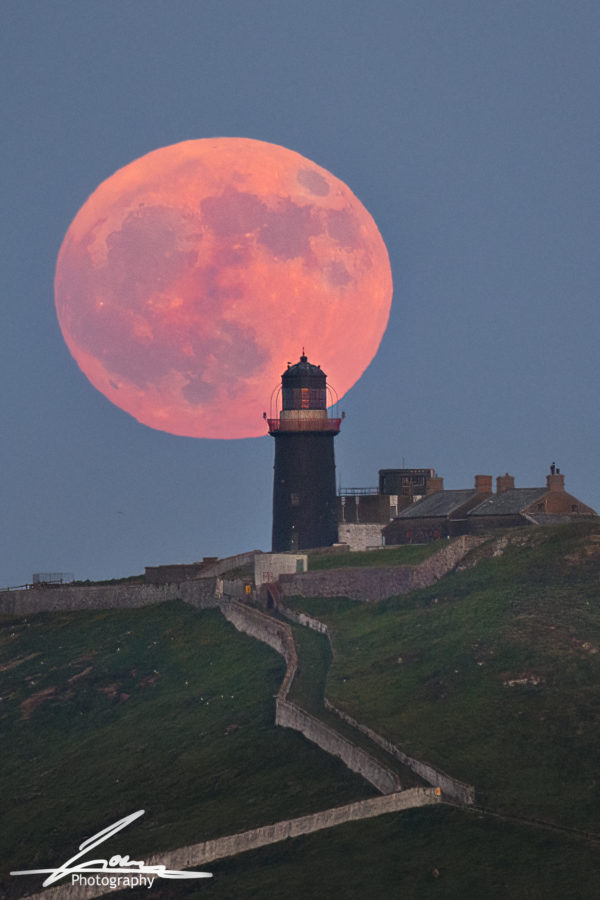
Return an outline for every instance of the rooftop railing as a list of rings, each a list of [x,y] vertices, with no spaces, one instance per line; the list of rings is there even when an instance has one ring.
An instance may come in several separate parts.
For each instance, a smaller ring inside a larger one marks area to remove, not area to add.
[[[339,492],[339,496],[355,496],[376,495],[380,493],[377,487],[357,487],[355,488],[340,488]]]

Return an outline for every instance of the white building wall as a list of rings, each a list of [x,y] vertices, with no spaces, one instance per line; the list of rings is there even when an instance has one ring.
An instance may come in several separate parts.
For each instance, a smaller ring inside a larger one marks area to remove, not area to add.
[[[294,574],[298,572],[304,572],[308,571],[308,556],[304,554],[282,553],[262,553],[255,556],[255,583],[257,590],[262,584],[277,581],[280,575],[285,574]]]
[[[338,542],[348,544],[351,550],[365,550],[370,548],[382,546],[382,532],[386,525],[381,523],[358,524],[350,523],[339,523],[338,528]]]

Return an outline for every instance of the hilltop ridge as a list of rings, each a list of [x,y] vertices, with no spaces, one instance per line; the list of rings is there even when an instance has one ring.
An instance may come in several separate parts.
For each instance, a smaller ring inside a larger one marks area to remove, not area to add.
[[[600,742],[600,709],[597,686],[600,661],[600,529],[594,522],[577,525],[526,528],[491,536],[465,554],[453,570],[429,586],[371,604],[342,597],[285,597],[285,606],[327,624],[333,657],[326,638],[314,633],[312,658],[298,640],[299,667],[315,674],[314,693],[323,695],[345,715],[372,729],[410,754],[476,786],[478,804],[495,815],[473,829],[472,813],[436,809],[395,814],[393,829],[380,820],[337,827],[332,833],[293,840],[327,883],[318,858],[328,859],[328,870],[343,880],[348,858],[338,848],[346,841],[379,859],[371,896],[386,897],[399,876],[407,880],[406,897],[430,897],[432,860],[444,877],[442,897],[460,896],[466,879],[476,896],[589,897],[583,875],[579,893],[567,890],[574,865],[592,881],[599,873],[595,854],[560,833],[551,840],[547,828],[574,829],[573,834],[598,834],[596,749]],[[281,801],[279,817],[323,807],[325,782],[333,804],[370,795],[371,788],[331,759],[323,770],[324,782],[309,774],[320,801],[293,775],[282,776],[292,789],[283,794],[272,766],[284,751],[291,765],[307,743],[288,729],[273,729],[272,700],[262,707],[260,738],[249,727],[255,680],[247,681],[257,659],[269,660],[271,685],[283,679],[282,661],[267,647],[238,634],[225,623],[209,638],[220,618],[214,610],[196,610],[172,601],[138,609],[72,611],[2,616],[0,658],[5,684],[2,719],[10,750],[2,774],[6,802],[26,806],[13,824],[21,864],[31,863],[40,846],[59,851],[79,836],[83,820],[94,824],[106,786],[102,759],[109,760],[115,790],[101,802],[133,804],[142,771],[149,785],[173,770],[183,786],[193,772],[196,789],[175,792],[171,808],[162,796],[147,804],[157,824],[143,829],[139,840],[157,851],[217,834],[227,832],[274,819],[264,802],[275,790]],[[251,885],[269,881],[269,897],[283,896],[272,886],[276,871],[291,871],[284,846],[225,861],[214,867],[230,890],[213,896],[253,896]],[[203,628],[207,632],[197,664],[220,660],[219,677],[240,685],[241,706],[234,712],[229,699],[226,714],[197,741],[203,715],[219,706],[218,693],[187,678]],[[211,745],[221,745],[241,750],[232,769],[226,759],[202,786],[215,764]],[[265,787],[245,795],[230,791],[237,778],[246,779],[255,766]],[[293,876],[303,896],[318,896],[315,880],[302,867]],[[140,726],[149,715],[154,722],[175,723],[181,737],[174,744],[171,730],[152,728],[142,740]],[[63,836],[50,848],[47,836],[59,796]],[[53,691],[56,665],[72,669],[62,689]],[[399,860],[391,843],[400,836],[413,857]],[[71,766],[64,773],[59,733],[66,739]],[[514,876],[508,874],[502,855],[510,844]],[[373,839],[390,843],[383,857],[371,843]],[[311,747],[318,768],[330,758]],[[494,884],[481,880],[491,867],[496,872]],[[542,864],[552,870],[552,879],[538,875]],[[452,839],[439,831],[442,822],[453,829]],[[103,751],[91,767],[93,746]],[[155,661],[160,648],[173,656]],[[486,846],[485,865],[477,854]],[[538,834],[534,819],[547,830]],[[188,624],[179,626],[180,610]],[[355,896],[348,884],[344,896]],[[487,840],[494,833],[496,849]]]

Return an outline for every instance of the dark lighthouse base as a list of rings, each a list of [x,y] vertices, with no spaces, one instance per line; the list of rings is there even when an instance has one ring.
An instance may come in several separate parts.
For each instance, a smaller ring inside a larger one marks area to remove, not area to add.
[[[294,551],[334,544],[338,539],[333,433],[308,432],[304,433],[279,432],[275,434],[272,551],[277,552]]]

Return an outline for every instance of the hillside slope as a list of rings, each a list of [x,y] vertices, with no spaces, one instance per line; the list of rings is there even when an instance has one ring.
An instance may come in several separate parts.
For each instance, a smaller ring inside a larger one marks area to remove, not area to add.
[[[284,674],[284,662],[272,649],[236,631],[216,610],[199,610],[174,602],[142,609],[40,614],[23,618],[4,618],[0,624],[1,720],[3,755],[0,778],[3,815],[0,830],[0,851],[7,892],[38,888],[42,879],[6,878],[9,869],[32,868],[67,859],[85,836],[137,809],[146,809],[146,815],[127,831],[127,851],[145,855],[375,795],[372,787],[295,732],[274,727],[274,697]]]
[[[337,599],[296,600],[295,605],[328,623],[333,637],[333,656],[315,640],[297,641],[303,675],[295,690],[314,709],[325,693],[336,705],[415,756],[475,785],[482,805],[506,818],[447,807],[410,811],[346,825],[217,862],[211,882],[154,885],[154,900],[261,898],[451,898],[591,900],[597,896],[600,843],[585,834],[600,832],[598,754],[600,743],[600,527],[588,524],[563,528],[531,528],[511,533],[500,557],[496,539],[474,551],[466,569],[440,579],[434,587],[372,605]],[[0,777],[7,837],[0,851],[5,867],[45,865],[63,859],[85,835],[139,807],[149,810],[128,834],[127,850],[141,855],[373,795],[370,787],[295,733],[273,726],[273,698],[285,671],[282,659],[265,645],[237,633],[216,610],[200,612],[177,602],[144,609],[50,614],[4,620],[0,629],[1,723],[7,749]],[[111,895],[136,900],[145,891]]]
[[[326,695],[341,709],[398,744],[408,754],[430,762],[475,785],[482,803],[507,813],[542,818],[562,825],[599,832],[600,656],[600,528],[592,523],[559,527],[520,529],[511,534],[501,556],[490,556],[498,542],[492,542],[474,552],[470,568],[445,577],[432,587],[372,606],[341,599],[297,599],[295,606],[327,622],[333,635],[334,660],[327,677]]]

